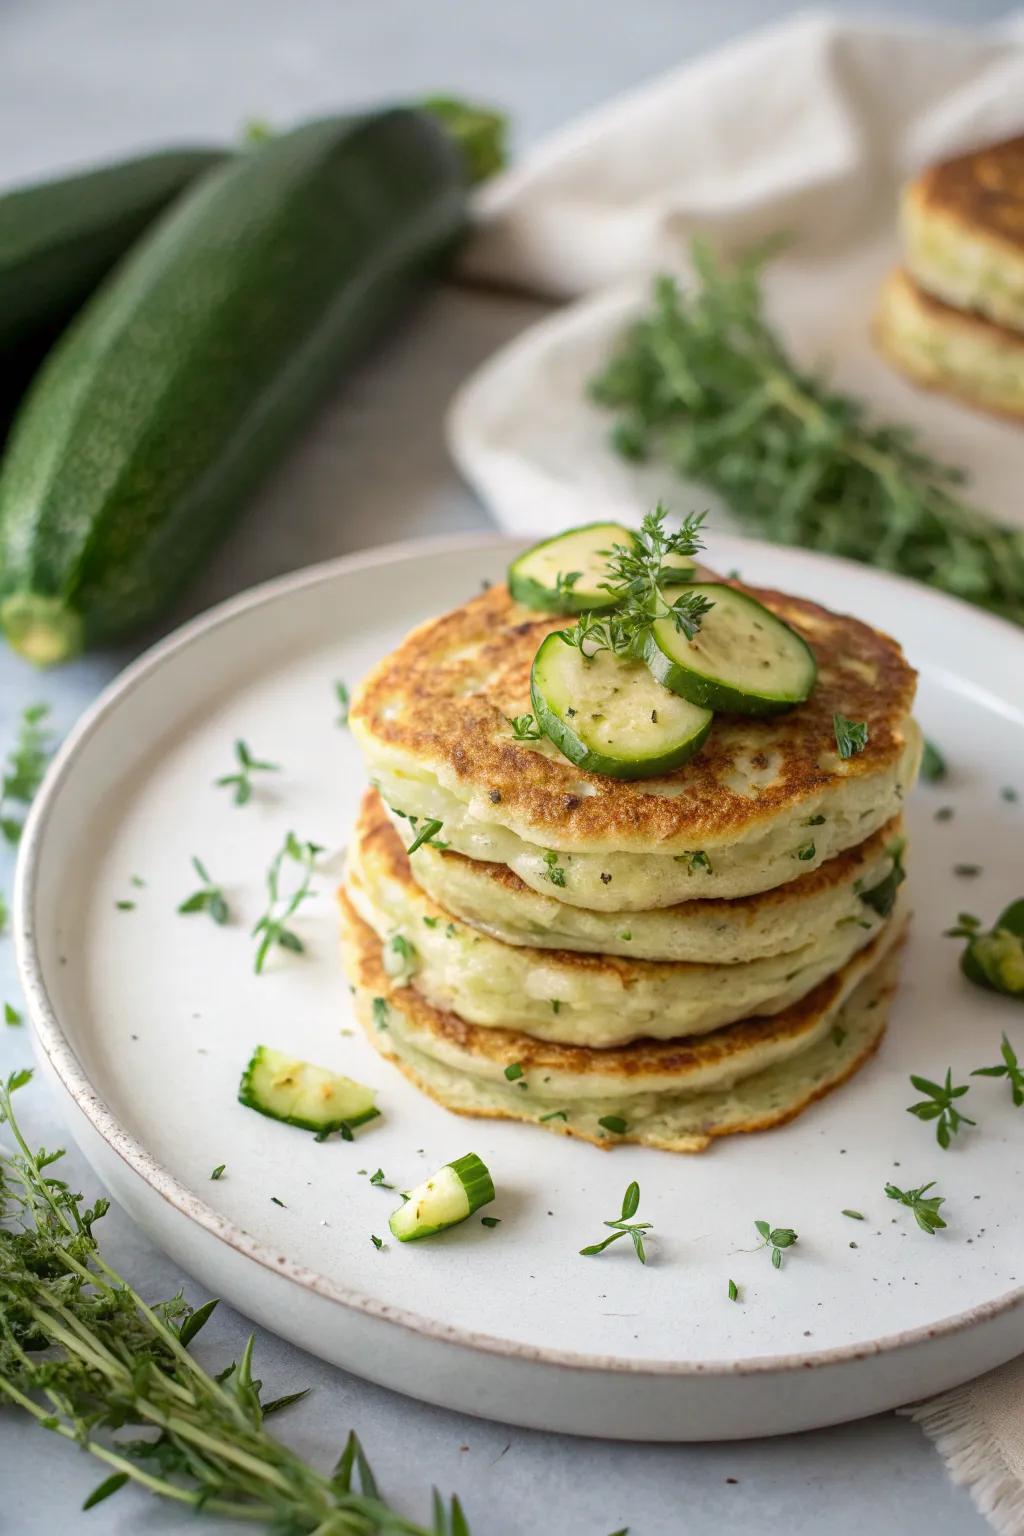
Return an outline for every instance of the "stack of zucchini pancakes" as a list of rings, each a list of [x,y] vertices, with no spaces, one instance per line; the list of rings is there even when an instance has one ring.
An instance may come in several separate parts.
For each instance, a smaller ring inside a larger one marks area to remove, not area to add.
[[[700,524],[691,520],[672,533],[660,508],[636,535],[614,524],[589,525],[534,547],[512,564],[508,580],[414,630],[360,685],[349,718],[372,777],[350,846],[341,901],[344,957],[361,1019],[376,1047],[431,1097],[458,1113],[519,1119],[607,1146],[624,1140],[683,1152],[702,1151],[715,1136],[780,1125],[854,1072],[880,1043],[904,924],[902,800],[917,774],[922,738],[910,715],[916,679],[895,641],[858,621],[795,597],[716,577],[694,563]]]

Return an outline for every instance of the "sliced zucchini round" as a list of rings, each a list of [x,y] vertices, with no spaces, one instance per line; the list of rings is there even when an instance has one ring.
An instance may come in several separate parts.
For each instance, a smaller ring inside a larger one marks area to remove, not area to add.
[[[531,671],[531,694],[534,714],[540,728],[569,760],[583,769],[619,779],[638,779],[666,773],[686,762],[703,744],[713,720],[712,712],[692,704],[661,686],[644,664],[603,651],[588,659],[556,633],[548,636],[538,649]]]
[[[511,564],[508,573],[509,592],[514,599],[531,608],[554,613],[574,614],[613,608],[619,600],[599,586],[608,579],[607,553],[614,544],[632,546],[634,536],[626,527],[613,522],[599,522],[573,529],[536,544]]]
[[[258,1046],[244,1071],[237,1098],[245,1106],[278,1121],[321,1134],[358,1126],[378,1116],[373,1090],[349,1078],[265,1046]]]
[[[814,655],[800,635],[752,597],[722,583],[694,584],[665,592],[668,602],[681,590],[706,597],[714,605],[704,616],[693,640],[688,640],[669,618],[655,621],[644,642],[644,660],[658,682],[691,703],[715,710],[750,715],[781,713],[808,698],[817,676]]]
[[[431,1236],[463,1221],[476,1210],[494,1199],[495,1193],[490,1173],[477,1154],[470,1153],[444,1166],[428,1179],[409,1192],[405,1202],[390,1218],[389,1225],[394,1238],[404,1242]]]

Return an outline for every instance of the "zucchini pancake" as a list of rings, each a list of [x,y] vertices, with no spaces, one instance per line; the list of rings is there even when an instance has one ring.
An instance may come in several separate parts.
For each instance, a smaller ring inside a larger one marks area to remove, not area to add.
[[[605,1146],[628,1140],[677,1151],[701,1151],[716,1136],[781,1124],[850,1075],[878,1046],[904,928],[902,801],[918,770],[922,738],[911,716],[916,677],[895,641],[851,617],[696,568],[700,520],[671,533],[660,507],[637,532],[602,522],[535,545],[511,565],[508,582],[417,628],[359,686],[349,716],[372,776],[349,851],[341,900],[343,954],[360,1016],[376,1047],[433,1098],[459,1113],[519,1119]]]

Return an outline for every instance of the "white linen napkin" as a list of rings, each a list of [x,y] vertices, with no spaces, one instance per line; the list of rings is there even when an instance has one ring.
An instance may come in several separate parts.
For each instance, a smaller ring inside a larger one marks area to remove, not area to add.
[[[519,532],[548,531],[606,514],[636,519],[658,494],[649,474],[618,464],[603,446],[606,425],[582,399],[583,385],[607,351],[611,338],[646,292],[645,274],[686,266],[682,253],[690,233],[701,231],[729,251],[783,229],[792,234],[792,253],[768,281],[768,308],[799,357],[808,358],[825,337],[841,383],[868,395],[882,412],[912,420],[954,460],[973,470],[979,502],[1020,520],[1021,439],[1015,430],[936,398],[925,401],[875,359],[865,335],[877,278],[896,254],[894,211],[899,185],[908,175],[941,155],[1024,130],[1024,29],[978,32],[851,24],[813,13],[749,37],[671,73],[574,124],[479,194],[481,228],[463,263],[466,277],[561,298],[597,294],[519,337],[464,386],[450,416],[449,436],[456,460],[505,528]],[[953,1479],[968,1485],[978,1507],[1003,1536],[1024,1534],[1024,1359],[911,1411],[942,1452]]]

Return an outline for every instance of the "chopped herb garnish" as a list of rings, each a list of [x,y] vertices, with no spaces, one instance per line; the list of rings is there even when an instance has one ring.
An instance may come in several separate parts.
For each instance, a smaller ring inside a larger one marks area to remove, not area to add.
[[[197,857],[193,856],[192,865],[203,884],[199,889],[181,903],[177,909],[180,914],[186,915],[207,911],[215,923],[222,925],[228,921],[229,911],[222,889],[214,883],[203,864]]]
[[[135,910],[136,903],[129,899],[120,899],[115,902],[116,909],[120,911],[130,911]]]
[[[513,717],[505,717],[512,730],[514,739],[518,741],[537,741],[543,739],[543,733],[535,723],[532,713]]]
[[[561,1000],[557,999],[551,999],[550,1002],[552,1010],[555,1015],[559,1015],[561,1008]]]
[[[838,713],[833,713],[833,727],[836,746],[841,760],[847,760],[865,749],[868,741],[868,727],[866,722],[855,722]]]
[[[556,1110],[539,1117],[541,1123],[557,1119],[561,1119],[563,1121],[567,1121],[568,1117],[567,1112],[563,1110]]]
[[[579,1249],[580,1255],[589,1256],[599,1254],[620,1238],[627,1235],[631,1238],[636,1254],[641,1263],[646,1263],[646,1257],[643,1234],[651,1229],[653,1224],[649,1222],[632,1222],[639,1205],[640,1192],[638,1183],[634,1181],[628,1186],[623,1198],[620,1217],[603,1222],[605,1226],[612,1229],[612,1235],[595,1244]]]
[[[621,942],[630,942],[632,939],[632,934],[630,930],[623,930],[618,936]]]
[[[978,876],[982,873],[982,867],[973,863],[958,863],[953,866],[953,873],[957,876],[963,878],[974,878]]]
[[[939,1213],[939,1208],[944,1202],[944,1197],[926,1197],[927,1191],[934,1187],[934,1180],[925,1185],[905,1192],[889,1182],[885,1186],[886,1196],[907,1206],[912,1210],[919,1227],[931,1236],[936,1230],[945,1228],[947,1224]]]
[[[768,1222],[758,1219],[754,1224],[763,1241],[760,1246],[770,1248],[772,1265],[777,1269],[782,1268],[783,1250],[793,1246],[798,1240],[798,1234],[791,1229],[781,1228],[772,1228]]]
[[[869,890],[858,892],[859,899],[883,918],[889,916],[895,904],[899,887],[905,879],[905,872],[902,861],[902,856],[905,846],[905,839],[898,838],[885,851],[891,859],[892,865],[889,874]]]
[[[226,1168],[226,1164],[222,1163],[214,1168],[211,1173],[209,1178],[213,1181],[219,1181],[222,1177]]]
[[[271,1196],[270,1198],[271,1202],[280,1207],[286,1208],[285,1203],[276,1196]]]
[[[925,1099],[909,1107],[907,1111],[923,1121],[936,1120],[936,1138],[942,1149],[948,1149],[952,1137],[957,1134],[962,1124],[974,1126],[976,1122],[957,1111],[954,1102],[968,1093],[969,1085],[953,1086],[951,1076],[951,1070],[947,1069],[944,1084],[939,1084],[912,1073],[909,1079],[918,1092],[928,1095]]]
[[[444,824],[440,819],[431,819],[425,822],[422,828],[418,829],[419,818],[414,816],[407,816],[403,813],[398,813],[407,819],[414,834],[413,842],[406,848],[406,853],[410,855],[423,846],[428,845],[443,851],[448,848],[449,844],[438,839],[436,835],[442,828]]]
[[[382,1249],[384,1245],[382,1239],[378,1236],[374,1234],[371,1234],[371,1242],[378,1251]]]
[[[935,811],[933,819],[937,822],[947,822],[953,819],[955,812],[954,806],[945,805],[940,807]]]
[[[822,814],[817,814],[806,819],[803,824],[807,826],[816,826],[825,824],[827,818]]]
[[[544,862],[547,867],[547,879],[557,887],[564,888],[566,884],[565,870],[558,863],[559,854],[552,850],[547,850],[544,855]]]
[[[385,998],[379,996],[373,998],[371,1007],[373,1023],[378,1030],[382,1030],[388,1028],[388,1004]]]
[[[406,985],[419,967],[419,954],[416,946],[401,933],[395,933],[384,950],[382,958],[385,970],[400,985]]]
[[[140,889],[145,888],[147,882],[137,875],[132,875],[130,882],[133,887]]]
[[[334,684],[335,701],[338,709],[338,713],[335,723],[339,728],[347,727],[349,720],[350,696],[349,689],[343,681],[337,679]]]
[[[500,1224],[500,1218],[492,1216],[483,1216],[481,1219],[481,1224],[489,1228],[493,1228]]]
[[[945,779],[949,773],[945,758],[935,744],[926,738],[924,742],[920,771],[920,777],[927,783],[937,783]]]
[[[974,1070],[970,1075],[997,1078],[1008,1077],[1013,1105],[1017,1107],[1024,1105],[1024,1070],[1020,1066],[1016,1055],[1005,1033],[1002,1035],[1001,1048],[1002,1063],[997,1065]]]
[[[704,515],[686,518],[677,533],[669,533],[665,527],[666,510],[660,504],[645,516],[640,529],[629,545],[613,544],[605,554],[609,579],[599,585],[617,599],[615,611],[609,615],[581,614],[572,629],[556,632],[565,643],[578,649],[586,660],[606,649],[624,657],[635,656],[647,632],[656,621],[669,620],[690,642],[695,638],[704,615],[715,605],[702,594],[683,590],[670,601],[666,590],[680,587],[680,565],[664,563],[671,556],[686,560],[702,547],[700,530]]]
[[[739,1300],[740,1293],[739,1288],[734,1280],[730,1278],[728,1281],[727,1293],[730,1300],[735,1302]]]
[[[245,740],[237,739],[233,745],[238,768],[236,772],[218,778],[215,782],[216,787],[230,787],[234,789],[233,802],[236,806],[243,806],[251,799],[253,791],[252,774],[258,772],[280,772],[280,765],[271,762],[254,758]]]
[[[1003,786],[1000,791],[1000,796],[1006,803],[1016,803],[1019,799],[1018,791],[1013,786]]]
[[[859,1211],[851,1209],[843,1209],[842,1214],[847,1217],[855,1220],[862,1221],[865,1219],[864,1215]]]
[[[20,1026],[23,1022],[22,1014],[10,1002],[5,1002],[3,1006],[4,1018],[5,1024],[9,1026]]]
[[[424,915],[422,919],[424,925],[431,929],[435,929],[439,923],[439,917],[435,916],[428,916]]]
[[[511,1082],[515,1081],[523,1077],[523,1068],[521,1064],[517,1062],[506,1066],[504,1069],[504,1075],[507,1080]]]
[[[27,707],[21,713],[16,743],[9,752],[0,781],[0,833],[9,844],[14,845],[19,841],[24,823],[24,815],[15,814],[15,807],[29,807],[42,781],[52,749],[52,733],[44,723],[51,712],[47,704],[38,703]]]
[[[709,858],[704,850],[688,850],[679,855],[674,856],[674,862],[683,863],[687,866],[687,875],[692,875],[700,869],[707,873],[712,873],[712,866]]]
[[[795,852],[793,856],[800,861],[810,861],[814,859],[816,855],[816,847],[814,841],[812,840],[800,846]]]
[[[382,1169],[378,1168],[369,1178],[369,1183],[387,1190],[393,1190],[395,1186],[393,1184],[386,1182],[384,1173]]]
[[[619,1135],[625,1134],[628,1128],[626,1120],[621,1117],[613,1115],[607,1115],[599,1118],[598,1123],[601,1127],[614,1134]]]
[[[305,946],[298,936],[286,925],[302,903],[314,895],[310,888],[316,856],[324,849],[311,842],[300,842],[290,830],[273,860],[266,874],[268,909],[253,927],[252,936],[260,938],[255,958],[254,968],[257,974],[261,973],[268,954],[273,947],[280,947],[293,953],[304,953]],[[290,895],[284,896],[280,890],[281,873],[286,859],[298,865],[300,870],[299,883]]]

